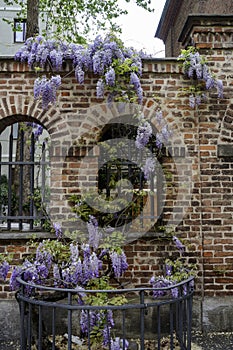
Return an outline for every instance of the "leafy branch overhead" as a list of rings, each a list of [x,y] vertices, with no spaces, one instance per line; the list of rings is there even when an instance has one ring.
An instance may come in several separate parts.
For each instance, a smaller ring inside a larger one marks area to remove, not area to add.
[[[42,23],[43,31],[43,35],[47,35],[51,37],[61,38],[66,41],[84,44],[88,35],[91,31],[95,33],[104,30],[109,30],[120,31],[120,28],[116,24],[116,19],[121,15],[125,15],[129,12],[122,8],[122,2],[120,5],[118,1],[112,0],[85,1],[67,0],[29,0],[25,1],[19,0],[4,0],[4,3],[9,6],[19,6],[18,18],[27,18],[28,14],[27,12],[33,7],[38,7],[39,12]],[[150,12],[153,11],[150,0],[136,0],[136,4],[140,7]],[[125,0],[125,3],[130,3],[130,0]],[[33,34],[39,34],[34,32]]]

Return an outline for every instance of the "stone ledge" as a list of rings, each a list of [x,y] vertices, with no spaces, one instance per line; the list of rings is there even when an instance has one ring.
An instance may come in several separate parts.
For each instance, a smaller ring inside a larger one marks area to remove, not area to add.
[[[55,238],[55,235],[50,233],[51,232],[34,232],[30,231],[24,232],[26,231],[21,232],[9,231],[3,231],[5,232],[0,232],[0,241],[13,240],[27,240],[31,239],[35,237],[38,239]]]

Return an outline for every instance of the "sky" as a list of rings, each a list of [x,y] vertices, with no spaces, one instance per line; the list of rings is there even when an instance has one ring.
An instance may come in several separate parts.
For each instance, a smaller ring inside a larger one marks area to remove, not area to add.
[[[163,9],[166,0],[156,0],[152,1],[154,12],[150,13],[144,9],[140,8],[131,1],[128,5],[124,0],[120,0],[119,3],[122,3],[122,6],[128,10],[128,15],[122,16],[118,19],[117,23],[122,27],[122,33],[121,37],[124,42],[126,46],[132,46],[138,50],[142,49],[154,57],[164,57],[165,54],[164,49],[164,45],[163,41],[154,37]]]

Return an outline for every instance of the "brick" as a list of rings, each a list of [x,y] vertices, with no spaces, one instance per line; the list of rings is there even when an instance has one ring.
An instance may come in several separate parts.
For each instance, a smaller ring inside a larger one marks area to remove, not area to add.
[[[191,197],[186,200],[185,188],[181,191],[177,213],[181,212],[182,207],[187,207],[177,232],[188,241],[190,261],[196,261],[200,267],[197,285],[197,294],[203,287],[205,295],[223,295],[232,291],[226,286],[232,286],[232,275],[230,271],[218,277],[212,269],[232,264],[233,258],[233,245],[232,241],[233,223],[232,215],[233,175],[233,169],[232,160],[227,157],[219,157],[217,150],[219,142],[224,138],[229,146],[232,142],[232,129],[233,106],[227,106],[233,95],[233,86],[226,78],[224,82],[227,98],[216,103],[216,92],[210,94],[210,104],[203,104],[198,111],[199,121],[195,112],[188,107],[188,96],[179,97],[179,89],[188,86],[189,82],[184,78],[176,61],[157,60],[144,62],[144,107],[149,109],[148,115],[158,107],[152,98],[153,90],[159,100],[165,117],[180,133],[187,146],[192,164],[194,176],[190,180],[193,186]],[[52,182],[56,190],[53,195],[54,205],[51,209],[54,214],[61,214],[63,208],[67,213],[70,208],[64,208],[64,198],[68,199],[69,193],[78,193],[80,187],[89,185],[96,180],[92,169],[96,169],[97,163],[91,158],[87,167],[82,163],[83,173],[80,173],[80,162],[88,153],[87,147],[78,144],[73,145],[73,141],[80,141],[75,139],[71,140],[66,128],[68,122],[71,130],[76,129],[82,133],[86,132],[86,142],[90,139],[96,140],[98,130],[93,130],[91,121],[86,114],[86,108],[95,104],[101,104],[105,100],[97,100],[95,93],[95,86],[96,78],[89,75],[84,86],[77,84],[73,76],[67,77],[64,84],[59,92],[58,104],[49,110],[43,115],[36,104],[32,103],[28,97],[22,100],[22,106],[17,106],[16,97],[20,93],[31,96],[33,89],[34,73],[28,70],[27,66],[10,60],[4,63],[0,58],[0,78],[0,85],[4,83],[4,88],[0,94],[0,120],[23,111],[43,122],[53,137],[62,137],[69,141],[70,149],[65,143],[64,148],[58,147],[54,149],[53,160],[56,166],[53,170]],[[124,275],[128,278],[132,278],[132,269],[136,274],[134,281],[139,287],[143,283],[147,284],[149,279],[153,273],[160,274],[164,257],[170,254],[177,254],[167,241],[161,242],[154,237],[150,240],[142,239],[131,243],[125,247],[131,270]],[[172,158],[163,157],[163,165],[170,174],[167,183],[166,199],[163,218],[169,220],[177,199],[178,179],[175,165]],[[222,66],[226,63],[223,51],[214,49],[211,59],[211,67],[217,76],[231,74],[222,70],[222,68],[232,71],[231,66]],[[14,253],[16,262],[22,259],[22,255],[28,253],[23,246],[25,242],[20,242],[17,247],[12,244],[8,246]],[[202,41],[205,37],[213,44],[216,39],[215,35],[208,36],[205,28],[200,27]],[[106,121],[106,107],[102,115],[92,116],[97,124],[98,120]],[[0,289],[0,296],[10,297],[10,291]],[[204,272],[200,270],[203,262],[205,279],[203,286],[201,277]],[[208,47],[210,43],[199,42],[201,47]],[[218,35],[222,38],[221,32],[218,27]],[[199,150],[202,158],[199,164]],[[183,170],[180,179],[184,179]]]

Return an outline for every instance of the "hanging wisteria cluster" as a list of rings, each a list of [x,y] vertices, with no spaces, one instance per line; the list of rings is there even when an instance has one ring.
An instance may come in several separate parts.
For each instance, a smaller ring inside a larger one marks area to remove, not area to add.
[[[158,150],[161,150],[163,146],[167,145],[172,135],[171,129],[170,130],[161,110],[157,110],[155,113],[155,119],[158,130],[155,131],[156,141],[155,139],[155,144]],[[139,125],[137,129],[137,133],[135,143],[136,148],[140,151],[147,147],[153,135],[153,132],[151,124],[144,116],[145,115],[140,115],[140,121]],[[147,181],[153,173],[155,169],[155,155],[146,158],[142,166],[142,170],[144,174],[144,177]]]
[[[118,100],[130,102],[136,93],[138,103],[142,103],[142,89],[140,81],[140,77],[142,72],[142,58],[146,55],[131,48],[125,48],[122,42],[114,34],[110,34],[103,38],[98,35],[92,44],[85,46],[72,43],[66,43],[54,40],[47,40],[40,35],[34,38],[29,38],[16,54],[15,59],[23,62],[27,62],[30,67],[32,67],[39,73],[49,68],[49,75],[44,73],[35,80],[34,87],[34,98],[42,98],[42,108],[47,110],[49,103],[55,103],[57,90],[62,82],[59,72],[66,60],[71,60],[75,74],[78,83],[83,84],[85,80],[85,75],[88,71],[94,74],[98,77],[96,92],[98,98],[103,98],[106,90],[108,93],[108,101]]]
[[[194,47],[191,47],[186,50],[182,50],[181,54],[178,58],[178,60],[183,61],[182,65],[184,72],[187,77],[193,81],[193,84],[190,89],[190,94],[189,99],[190,107],[193,108],[201,104],[202,100],[206,100],[206,95],[205,91],[213,88],[217,89],[218,97],[221,98],[223,97],[223,84],[222,80],[218,79],[213,75],[208,66],[205,58],[201,55],[199,53]]]

